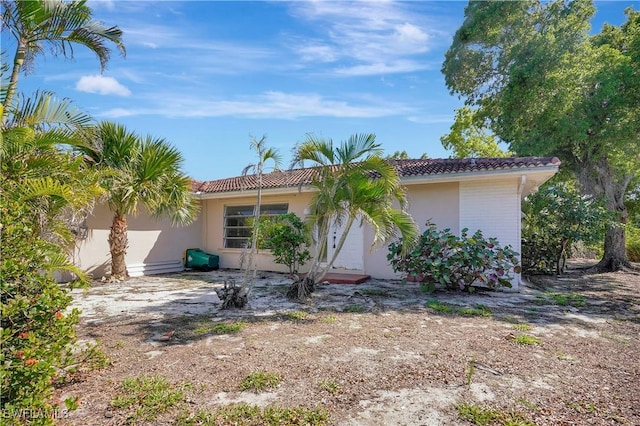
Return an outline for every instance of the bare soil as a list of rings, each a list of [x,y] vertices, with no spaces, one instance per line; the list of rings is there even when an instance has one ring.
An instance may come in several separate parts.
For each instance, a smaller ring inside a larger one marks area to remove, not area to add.
[[[325,407],[334,425],[457,425],[472,424],[460,417],[455,404],[464,403],[518,413],[536,425],[640,425],[640,275],[633,272],[592,274],[580,268],[585,262],[573,262],[566,276],[532,276],[519,292],[481,292],[471,295],[442,291],[427,295],[414,283],[374,280],[358,285],[319,285],[308,304],[291,303],[284,295],[290,282],[285,275],[266,273],[259,277],[248,309],[221,311],[214,289],[240,274],[236,271],[191,272],[131,279],[124,283],[95,283],[87,292],[75,291],[75,305],[83,310],[77,336],[83,341],[96,342],[111,361],[106,368],[83,371],[57,390],[57,398],[80,397],[80,408],[64,415],[58,423],[77,425],[125,425],[130,411],[114,408],[111,403],[126,377],[159,376],[177,385],[188,383],[186,401],[147,424],[173,424],[179,412],[193,413],[243,401],[260,406]],[[261,392],[240,391],[242,380],[255,371],[275,373],[283,379],[277,388]],[[491,310],[491,317],[439,312],[425,305],[435,300],[457,309],[483,305]],[[236,334],[215,334],[213,324],[244,321],[245,327]],[[523,334],[539,338],[539,345],[517,344],[513,339]]]

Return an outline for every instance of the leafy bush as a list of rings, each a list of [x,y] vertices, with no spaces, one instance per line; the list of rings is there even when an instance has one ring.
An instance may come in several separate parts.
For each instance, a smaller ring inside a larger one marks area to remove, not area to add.
[[[629,261],[636,262],[640,262],[640,228],[635,228],[629,224],[625,229],[626,233],[626,244],[627,254]]]
[[[527,197],[522,207],[524,218],[522,230],[522,264],[524,273],[562,273],[565,268],[566,259],[571,256],[574,243],[581,241],[587,245],[602,241],[609,216],[605,208],[595,201],[586,199],[569,183],[562,182],[546,185],[537,192]]]
[[[390,244],[387,258],[390,262],[395,272],[403,272],[414,279],[426,281],[427,285],[433,285],[440,284],[449,289],[457,288],[471,290],[473,285],[478,284],[489,288],[504,287],[511,287],[512,272],[519,272],[517,253],[509,246],[501,247],[495,238],[486,239],[479,229],[473,236],[469,237],[467,228],[463,229],[460,237],[453,235],[449,229],[438,230],[433,223],[427,222],[427,228],[420,237],[414,249],[409,253],[403,255],[401,242]]]
[[[302,220],[293,213],[289,213],[271,217],[266,217],[261,219],[258,229],[258,248],[265,249],[270,249],[276,263],[282,264],[287,266],[290,274],[294,274],[298,272],[298,268],[310,259],[310,252],[306,247],[308,244],[308,239],[305,232],[305,226]]]
[[[2,323],[0,342],[1,349],[0,356],[0,383],[3,424],[52,424],[60,407],[51,405],[50,401],[57,370],[63,368],[70,346],[75,340],[75,329],[79,312],[75,310],[66,312],[72,299],[67,290],[61,287],[48,272],[53,270],[70,269],[59,247],[38,237],[37,227],[32,223],[26,207],[5,197],[1,197],[0,204],[1,229],[0,262]]]

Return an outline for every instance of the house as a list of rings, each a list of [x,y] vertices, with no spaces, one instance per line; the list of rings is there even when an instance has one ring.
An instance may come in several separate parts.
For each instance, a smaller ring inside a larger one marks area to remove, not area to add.
[[[516,251],[520,252],[521,216],[521,200],[557,173],[560,162],[556,157],[523,157],[517,158],[439,159],[419,159],[393,160],[409,200],[409,212],[422,230],[429,219],[440,228],[449,228],[458,235],[463,228],[468,228],[471,234],[480,228],[486,237],[496,237],[502,245],[511,245]],[[257,194],[257,182],[254,176],[243,176],[203,182],[194,182],[194,194],[201,202],[200,217],[190,227],[172,228],[169,221],[155,221],[143,213],[129,219],[129,247],[127,255],[127,266],[132,276],[180,269],[185,249],[197,247],[220,256],[220,265],[224,268],[240,268],[242,249],[248,241],[250,232],[247,219],[252,216]],[[292,212],[304,219],[313,189],[311,185],[314,169],[304,168],[270,173],[263,176],[262,215],[271,215]],[[386,258],[387,247],[370,250],[373,239],[373,232],[366,224],[361,227],[353,226],[333,268],[346,273],[365,273],[376,278],[400,278],[393,271]],[[108,273],[109,253],[107,241],[112,215],[102,206],[87,220],[88,236],[79,245],[74,259],[79,266],[98,276]],[[284,266],[275,264],[268,252],[260,252],[256,258],[258,269],[285,272]],[[338,241],[343,231],[336,226],[328,239],[327,255],[332,256],[333,241]],[[519,284],[519,277],[515,277],[514,288]]]

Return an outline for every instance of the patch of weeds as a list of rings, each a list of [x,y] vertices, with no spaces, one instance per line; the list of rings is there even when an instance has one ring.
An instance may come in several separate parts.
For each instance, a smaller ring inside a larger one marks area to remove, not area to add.
[[[350,305],[345,308],[345,312],[356,313],[360,313],[364,311],[364,309],[362,306],[358,305]]]
[[[485,305],[478,304],[473,308],[461,308],[457,310],[458,314],[466,316],[478,316],[491,317],[492,313],[491,309]]]
[[[212,426],[227,425],[250,426],[256,425],[277,426],[313,425],[322,426],[330,424],[330,417],[328,411],[323,408],[287,407],[272,406],[263,408],[245,403],[224,406],[210,412],[200,411],[194,415],[187,415],[183,414],[176,419],[176,426]]]
[[[437,312],[442,313],[453,313],[454,309],[450,306],[446,304],[440,302],[434,299],[430,299],[432,300],[427,301],[426,306],[427,307]]]
[[[519,324],[520,322],[521,321],[517,318],[513,316],[505,316],[500,319],[508,323],[515,324]]]
[[[515,343],[521,345],[538,345],[542,343],[541,339],[538,338],[530,335],[524,334],[518,334],[520,335],[513,336],[511,340]]]
[[[525,398],[519,398],[515,401],[518,403],[522,405],[530,410],[535,411],[539,411],[540,409],[537,405],[530,401]]]
[[[526,331],[530,331],[532,328],[532,326],[528,324],[524,323],[513,324],[513,328],[519,331],[526,332]]]
[[[62,384],[69,380],[72,380],[72,375],[81,371],[92,371],[102,369],[111,365],[111,361],[109,357],[102,349],[99,343],[87,343],[85,347],[81,345],[68,352],[63,362],[65,372],[56,378],[57,384]]]
[[[476,425],[481,426],[498,424],[508,426],[535,426],[535,423],[531,422],[523,415],[514,411],[510,412],[494,408],[465,403],[457,403],[455,407],[460,417],[467,420]]]
[[[586,305],[585,299],[582,295],[575,293],[569,293],[567,294],[547,291],[542,295],[537,295],[535,298],[534,303],[540,305],[550,305],[565,306],[582,307]]]
[[[473,358],[469,363],[469,368],[467,374],[466,380],[466,384],[468,387],[471,386],[472,378],[473,375],[475,370],[475,358]]]
[[[573,362],[577,360],[576,358],[565,353],[561,351],[558,351],[557,354],[557,358],[562,361],[564,361]]]
[[[597,408],[594,404],[581,401],[565,401],[565,404],[570,408],[580,413],[585,414],[594,414],[598,412]]]
[[[249,374],[241,383],[240,388],[242,391],[251,390],[258,392],[268,389],[272,389],[277,387],[281,381],[281,377],[275,373],[271,373],[262,371],[257,371]]]
[[[211,327],[211,331],[217,334],[234,334],[240,332],[247,324],[243,322],[235,322],[233,323],[218,323]]]
[[[125,378],[122,383],[121,390],[111,402],[112,407],[119,409],[127,409],[131,411],[127,419],[128,423],[134,423],[140,420],[145,421],[153,421],[158,415],[167,411],[173,407],[184,401],[184,395],[181,389],[177,388],[169,383],[166,379],[155,376],[151,377],[145,376]]]
[[[226,323],[208,324],[202,325],[194,329],[194,334],[202,334],[213,333],[221,335],[224,334],[234,334],[240,332],[247,324],[243,322],[234,322],[232,323]]]
[[[328,324],[332,324],[336,321],[337,317],[334,315],[328,315],[323,319],[323,323],[324,322]]]
[[[332,394],[336,394],[340,392],[341,391],[341,387],[334,381],[328,380],[323,380],[318,383],[319,388]]]
[[[298,321],[305,320],[310,315],[306,312],[302,311],[295,311],[291,312],[287,312],[282,315],[285,318],[292,321]]]
[[[604,337],[615,342],[625,345],[629,344],[630,340],[626,338],[610,334],[603,334],[603,338]]]

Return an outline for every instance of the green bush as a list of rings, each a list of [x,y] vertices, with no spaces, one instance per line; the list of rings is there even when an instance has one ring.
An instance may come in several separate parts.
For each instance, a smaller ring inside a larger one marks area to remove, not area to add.
[[[629,261],[634,262],[640,262],[640,228],[636,228],[630,225],[625,228],[627,254]]]
[[[449,289],[457,288],[471,290],[473,284],[491,288],[502,287],[511,287],[512,272],[519,272],[517,253],[509,246],[501,247],[495,238],[486,239],[479,230],[472,236],[468,237],[468,229],[462,229],[460,237],[453,235],[449,229],[438,230],[433,223],[427,222],[427,228],[420,237],[414,249],[409,253],[403,255],[401,242],[390,244],[387,258],[390,262],[395,272],[403,272],[417,281],[425,281],[433,285],[440,284]]]
[[[310,253],[307,247],[309,242],[305,232],[305,226],[302,220],[293,213],[289,213],[271,217],[267,217],[261,218],[258,230],[258,248],[263,249],[270,249],[276,263],[282,264],[287,266],[291,275],[297,273],[300,266],[310,259]]]
[[[559,274],[564,271],[567,259],[572,255],[572,248],[576,242],[581,242],[588,246],[602,241],[604,237],[605,227],[609,221],[609,216],[605,208],[600,204],[592,200],[585,199],[569,182],[553,182],[539,189],[536,193],[529,195],[523,203],[522,208],[524,215],[522,230],[522,264],[524,273],[532,273]]]
[[[76,309],[68,313],[67,309],[72,299],[68,292],[57,283],[47,271],[57,269],[61,251],[59,247],[41,239],[24,206],[7,200],[3,195],[0,201],[1,233],[0,260],[2,326],[0,341],[0,362],[2,366],[0,377],[2,424],[11,425],[39,425],[52,424],[61,409],[50,401],[57,370],[63,368],[70,346],[75,340],[75,329],[79,313]]]

